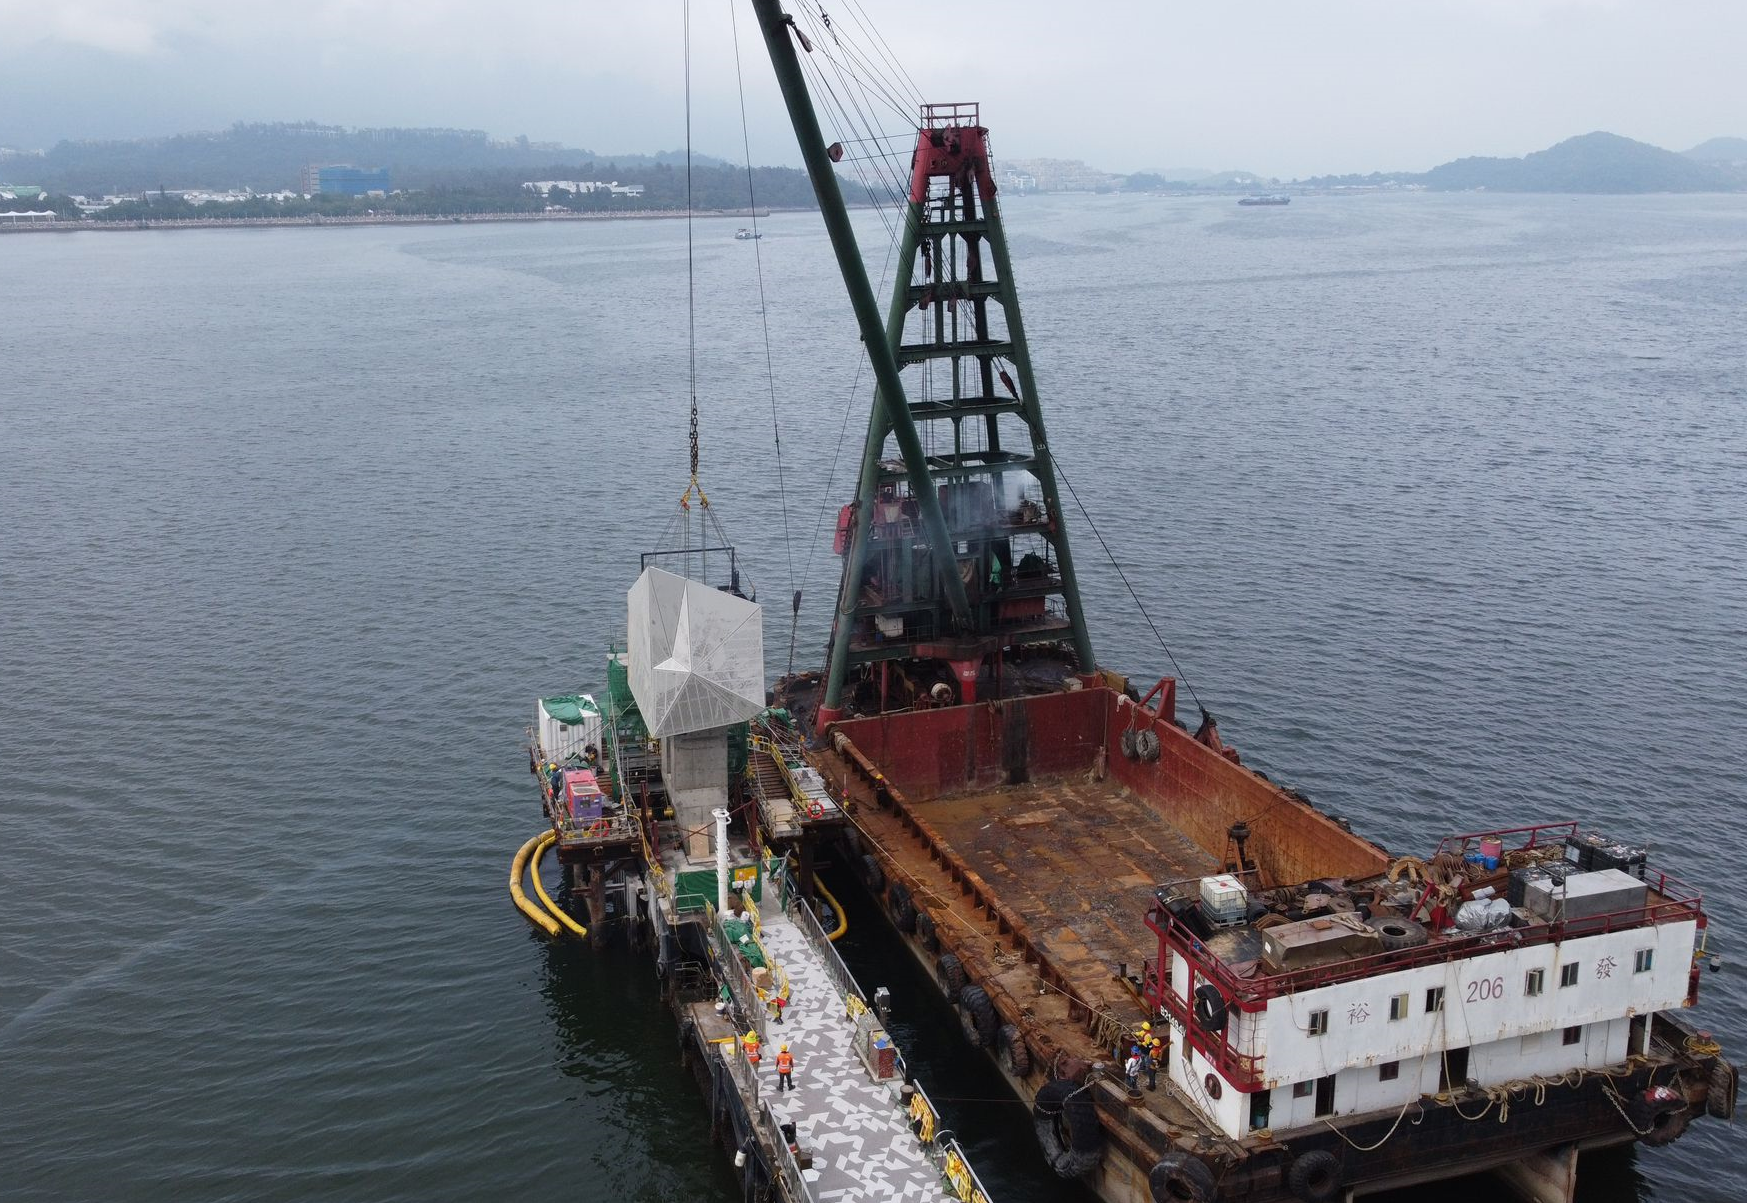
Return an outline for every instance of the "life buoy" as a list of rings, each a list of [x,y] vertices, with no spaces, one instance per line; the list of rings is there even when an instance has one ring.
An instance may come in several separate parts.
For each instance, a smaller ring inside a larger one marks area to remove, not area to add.
[[[809,817],[813,819],[818,819],[823,818],[825,811],[823,803],[817,799],[808,799],[806,806],[806,810]]]
[[[1342,1194],[1342,1165],[1337,1155],[1327,1149],[1314,1149],[1299,1155],[1288,1170],[1288,1184],[1295,1197],[1303,1201],[1324,1202],[1338,1200]]]
[[[1197,1202],[1211,1200],[1216,1190],[1216,1181],[1212,1170],[1199,1158],[1180,1150],[1169,1151],[1149,1172],[1148,1183],[1154,1200],[1164,1202]]]
[[[1194,1011],[1197,1022],[1207,1032],[1219,1032],[1225,1028],[1228,1020],[1228,1003],[1217,988],[1211,984],[1204,984],[1197,987],[1194,993]]]

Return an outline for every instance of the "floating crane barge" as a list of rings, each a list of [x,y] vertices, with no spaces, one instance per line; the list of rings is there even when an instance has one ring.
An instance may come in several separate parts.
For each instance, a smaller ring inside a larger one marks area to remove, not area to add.
[[[885,1033],[888,1000],[853,980],[832,949],[816,869],[849,865],[955,1009],[967,1042],[988,1053],[1030,1112],[1017,1126],[1037,1140],[1050,1167],[1110,1200],[1341,1199],[1496,1167],[1535,1199],[1570,1200],[1581,1150],[1676,1140],[1694,1118],[1734,1116],[1739,1075],[1706,1034],[1693,1031],[1707,917],[1699,893],[1659,870],[1644,851],[1563,821],[1451,836],[1421,856],[1396,856],[1242,763],[1204,708],[1194,731],[1178,722],[1177,680],[1160,677],[1146,692],[1099,666],[1085,615],[990,166],[987,132],[975,104],[924,106],[917,124],[896,274],[882,321],[796,55],[814,51],[775,0],[753,0],[876,380],[856,495],[839,513],[834,549],[844,558],[829,650],[823,668],[765,686],[760,608],[742,592],[731,548],[690,546],[649,555],[629,594],[625,647],[608,655],[605,709],[562,695],[542,702],[530,762],[550,831],[525,844],[512,865],[512,897],[552,937],[648,941],[710,1108],[713,1134],[735,1153],[747,1199],[988,1199],[965,1157]],[[801,1047],[802,1090],[775,1094],[768,1053],[787,1037]],[[538,879],[543,851],[553,847],[586,927],[553,903]],[[1144,1088],[1123,1070],[1132,1049],[1157,1040],[1158,1087]],[[649,562],[681,554],[698,571],[671,575]],[[730,552],[728,578],[706,572],[705,554]]]
[[[1194,733],[1178,723],[1176,681],[1164,677],[1144,695],[1095,661],[990,166],[988,135],[975,104],[924,105],[919,116],[893,289],[882,324],[843,203],[796,55],[814,51],[774,0],[754,2],[877,382],[855,499],[841,510],[835,542],[844,566],[825,670],[779,681],[775,695],[810,735],[807,757],[855,826],[841,852],[861,861],[864,882],[959,1013],[966,1039],[987,1051],[1033,1111],[1032,1127],[1053,1169],[1113,1200],[1332,1199],[1500,1167],[1538,1199],[1570,1199],[1578,1151],[1639,1140],[1668,1143],[1697,1115],[1733,1116],[1738,1072],[1678,1015],[1697,1000],[1706,921],[1698,893],[1650,866],[1643,853],[1582,833],[1576,822],[1454,837],[1422,857],[1397,857],[1243,765],[1205,709]],[[1159,1089],[1136,1090],[1119,1070],[1131,1048],[1164,1033]]]

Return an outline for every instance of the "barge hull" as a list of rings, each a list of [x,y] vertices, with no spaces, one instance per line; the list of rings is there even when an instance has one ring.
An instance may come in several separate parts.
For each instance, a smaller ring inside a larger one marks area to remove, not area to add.
[[[1103,1199],[1162,1199],[1148,1179],[1162,1159],[1187,1150],[1221,1168],[1212,1198],[1296,1198],[1288,1176],[1294,1161],[1318,1150],[1337,1160],[1345,1190],[1388,1190],[1558,1152],[1634,1141],[1638,1136],[1621,1105],[1653,1085],[1675,1086],[1697,1115],[1705,1111],[1706,1064],[1682,1053],[1679,1026],[1659,1015],[1658,1057],[1640,1058],[1614,1077],[1584,1076],[1533,1099],[1508,1100],[1510,1124],[1499,1124],[1498,1101],[1463,1088],[1398,1109],[1280,1134],[1263,1129],[1236,1140],[1212,1131],[1170,1086],[1136,1100],[1113,1073],[1085,1075],[1088,1065],[1107,1064],[1144,1019],[1158,1020],[1141,995],[1154,945],[1134,928],[1162,882],[1231,868],[1230,828],[1248,825],[1247,856],[1264,883],[1379,875],[1391,864],[1387,852],[1243,765],[1231,751],[1197,739],[1170,721],[1168,706],[1151,709],[1104,685],[1051,694],[843,721],[829,728],[812,758],[825,777],[843,790],[865,852],[881,870],[868,884],[914,955],[966,1017],[965,988],[981,989],[998,1017],[999,1035],[981,1041],[1021,1098],[1030,1103],[1052,1079],[1088,1080],[1103,1137],[1104,1155],[1084,1177]],[[1141,730],[1158,740],[1156,759],[1130,753]],[[1487,1107],[1486,1124],[1469,1119]]]

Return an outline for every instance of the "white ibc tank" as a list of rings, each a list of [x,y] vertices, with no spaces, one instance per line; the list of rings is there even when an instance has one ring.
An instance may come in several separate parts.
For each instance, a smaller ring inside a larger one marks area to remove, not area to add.
[[[647,568],[628,592],[628,681],[651,737],[660,737],[725,727],[750,719],[765,706],[761,607],[744,599],[656,568]]]

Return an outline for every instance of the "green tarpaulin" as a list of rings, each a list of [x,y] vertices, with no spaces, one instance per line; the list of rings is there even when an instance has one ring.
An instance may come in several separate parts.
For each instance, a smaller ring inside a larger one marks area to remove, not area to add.
[[[541,699],[541,706],[552,719],[563,725],[580,725],[587,719],[598,719],[601,711],[587,695],[566,694]]]

